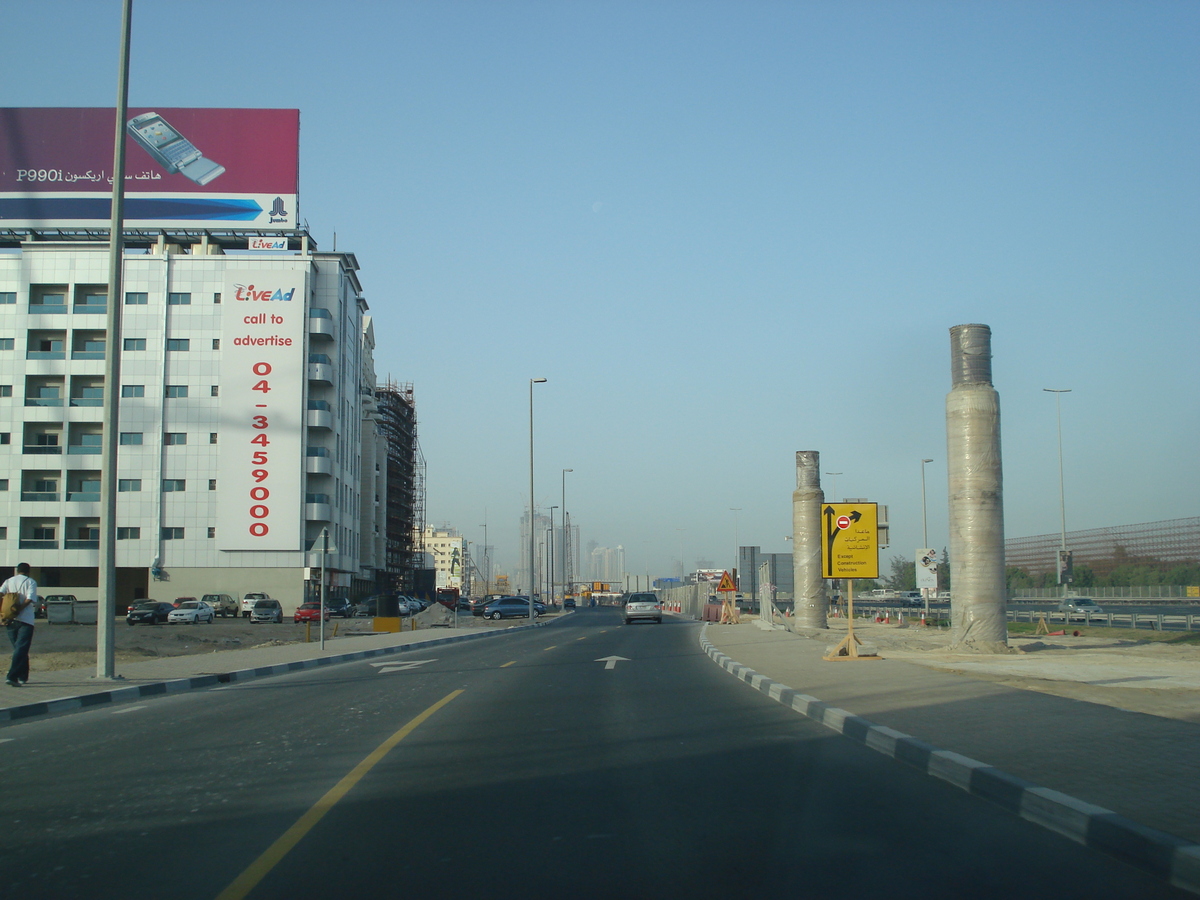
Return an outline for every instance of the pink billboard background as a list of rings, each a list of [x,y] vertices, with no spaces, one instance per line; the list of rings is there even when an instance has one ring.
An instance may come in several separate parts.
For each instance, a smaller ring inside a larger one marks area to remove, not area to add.
[[[298,194],[299,150],[299,109],[243,109],[130,107],[126,121],[146,112],[156,112],[209,159],[225,167],[226,171],[202,187],[181,173],[168,173],[126,133],[126,190],[200,194]],[[0,108],[0,192],[15,193],[110,192],[115,108]],[[58,173],[57,180],[18,180],[18,170],[48,170]],[[156,176],[151,183],[134,179],[145,172]],[[88,172],[106,176],[92,180],[82,177]]]

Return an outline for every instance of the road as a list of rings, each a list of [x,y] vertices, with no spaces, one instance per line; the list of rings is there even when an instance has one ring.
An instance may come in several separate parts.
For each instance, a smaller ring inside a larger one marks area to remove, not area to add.
[[[597,608],[510,636],[433,648],[389,662],[363,662],[10,726],[0,731],[0,751],[9,764],[0,800],[6,897],[79,898],[535,897],[852,897],[880,893],[899,898],[1184,897],[1136,871],[835,735],[757,693],[720,670],[697,647],[697,625],[681,621],[623,626],[617,609]]]

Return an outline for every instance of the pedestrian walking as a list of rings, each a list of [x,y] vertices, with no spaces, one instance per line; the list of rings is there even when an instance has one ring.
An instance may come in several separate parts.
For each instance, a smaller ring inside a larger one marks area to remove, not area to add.
[[[34,632],[37,592],[37,584],[29,575],[30,565],[23,562],[17,565],[15,574],[0,584],[0,595],[11,593],[20,595],[21,601],[16,608],[16,615],[7,622],[7,631],[13,647],[12,660],[6,676],[6,684],[15,688],[25,684],[29,676],[29,652]]]

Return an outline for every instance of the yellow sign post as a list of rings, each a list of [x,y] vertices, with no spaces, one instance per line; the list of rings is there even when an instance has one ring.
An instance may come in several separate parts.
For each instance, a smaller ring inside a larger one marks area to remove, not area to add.
[[[823,659],[831,661],[847,659],[880,659],[877,655],[859,655],[858,648],[861,642],[854,634],[853,581],[858,578],[878,579],[878,523],[877,504],[872,502],[826,504],[822,511],[823,532],[822,553],[823,577],[847,579],[847,636]]]

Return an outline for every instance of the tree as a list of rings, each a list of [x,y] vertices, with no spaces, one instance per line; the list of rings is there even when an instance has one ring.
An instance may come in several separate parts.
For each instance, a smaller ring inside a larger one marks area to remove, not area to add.
[[[916,589],[915,560],[907,560],[900,556],[893,556],[890,562],[891,574],[883,580],[889,589],[897,591],[910,591]]]

